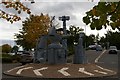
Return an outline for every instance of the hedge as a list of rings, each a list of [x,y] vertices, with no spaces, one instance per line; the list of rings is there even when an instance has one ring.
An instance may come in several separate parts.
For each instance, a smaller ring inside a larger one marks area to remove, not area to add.
[[[19,62],[20,60],[20,55],[12,55],[14,56],[7,54],[2,54],[2,63],[11,63],[15,61]]]

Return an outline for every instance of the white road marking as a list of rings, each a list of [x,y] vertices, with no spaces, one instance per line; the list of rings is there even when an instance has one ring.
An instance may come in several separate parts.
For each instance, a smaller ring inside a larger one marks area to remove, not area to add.
[[[18,74],[20,75],[23,70],[30,69],[34,67],[27,67],[25,68],[20,69],[15,73]]]
[[[97,67],[103,70],[110,72],[112,72],[117,73],[113,71],[108,69],[103,68],[97,65],[96,64]]]
[[[102,71],[96,70],[94,70],[95,72],[103,74],[107,74],[107,73]]]
[[[57,71],[61,73],[65,76],[71,76],[68,72],[64,71],[70,68],[63,68]]]
[[[106,51],[105,49],[95,60],[95,63],[99,62],[98,61],[101,57]]]
[[[18,69],[23,67],[25,66],[18,66],[20,67],[16,67],[7,71],[8,72],[10,72],[16,69]]]
[[[48,67],[44,67],[42,68],[33,70],[34,73],[38,76],[43,76],[40,72],[40,71],[48,69]]]
[[[95,75],[89,72],[85,71],[85,68],[79,68],[79,72],[86,74],[90,76],[94,76]]]

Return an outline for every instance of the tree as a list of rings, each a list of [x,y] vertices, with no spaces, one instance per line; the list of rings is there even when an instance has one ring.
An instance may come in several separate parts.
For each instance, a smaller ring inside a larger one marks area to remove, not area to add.
[[[50,26],[50,19],[48,15],[43,15],[41,12],[41,15],[30,15],[30,17],[28,18],[26,18],[26,20],[22,22],[23,27],[21,31],[19,31],[19,34],[15,34],[16,40],[17,38],[16,42],[17,44],[22,46],[24,49],[28,50],[34,48],[35,48],[37,40],[41,35],[44,35],[48,33],[48,30]]]
[[[106,35],[106,41],[109,42],[110,47],[111,46],[115,46],[119,49],[120,49],[120,45],[119,47],[120,41],[120,32],[116,32],[108,31]]]
[[[69,31],[68,31],[71,36],[70,36],[68,40],[68,44],[71,44],[78,43],[79,36],[80,32],[83,32],[83,29],[79,27],[77,27],[73,25],[72,25],[69,27]]]
[[[6,44],[2,45],[2,51],[3,53],[7,53],[11,52],[12,48],[9,44]]]
[[[92,34],[88,36],[86,35],[84,36],[83,41],[84,47],[88,47],[89,45],[93,45],[95,40],[95,35]]]
[[[67,38],[67,42],[69,51],[69,55],[73,54],[74,52],[74,44],[77,43],[78,43],[79,35],[81,31],[82,33],[83,29],[82,28],[74,26],[75,25],[71,25],[69,28],[68,33],[69,31],[69,35],[71,35],[71,36]]]
[[[105,34],[105,37],[101,37],[100,42],[103,46],[107,48],[107,44],[109,41],[109,46],[115,46],[119,49],[120,49],[120,45],[119,47],[120,41],[120,32],[117,32],[107,31],[107,34]]]
[[[3,5],[7,8],[12,8],[18,12],[19,15],[22,11],[23,11],[29,14],[31,14],[31,13],[30,9],[24,6],[20,1],[21,0],[14,0],[6,1],[2,0],[2,3],[1,1],[0,5]],[[6,19],[8,21],[12,23],[15,21],[18,21],[22,19],[17,15],[8,13],[7,14],[4,10],[0,9],[0,18]],[[31,4],[33,2],[32,0]]]
[[[83,17],[83,22],[87,24],[85,25],[90,25],[90,26],[93,31],[95,29],[100,30],[104,27],[107,28],[105,27],[110,26],[113,28],[111,29],[116,29],[116,27],[119,31],[120,29],[120,9],[119,11],[120,8],[120,0],[118,0],[119,2],[99,2],[98,5],[94,6],[91,10],[86,12],[86,16]],[[100,1],[104,1],[106,0],[102,0]]]
[[[15,46],[12,47],[12,52],[16,52],[15,53],[19,50],[19,47],[15,45]]]
[[[100,43],[102,47],[105,48],[106,47],[107,49],[107,45],[106,41],[107,43],[106,37],[101,37],[99,41],[99,45]]]

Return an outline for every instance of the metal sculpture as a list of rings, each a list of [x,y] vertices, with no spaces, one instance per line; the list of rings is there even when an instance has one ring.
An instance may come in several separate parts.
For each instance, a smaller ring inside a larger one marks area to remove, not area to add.
[[[73,63],[76,64],[82,64],[86,63],[85,51],[83,47],[83,41],[84,33],[80,33],[79,36],[79,41],[77,45],[75,47],[75,52],[74,57],[73,60],[74,58]]]
[[[64,34],[62,36],[57,34],[56,32],[56,28],[55,27],[52,23],[55,18],[56,17],[53,17],[51,22],[51,26],[48,32],[48,35],[44,35],[39,38],[38,41],[37,46],[36,44],[36,49],[34,57],[34,62],[37,63],[41,63],[56,64],[65,64],[67,61],[67,39],[62,39],[65,37],[63,36],[68,36],[66,30],[66,20],[69,20],[69,17],[63,16],[62,15],[61,19],[63,22],[63,32]],[[85,63],[85,55],[82,43],[83,43],[83,39],[82,39],[84,35],[81,33],[79,36],[79,43],[75,48],[74,60],[72,61],[76,64],[81,64]],[[47,43],[49,39],[50,43],[49,44]]]

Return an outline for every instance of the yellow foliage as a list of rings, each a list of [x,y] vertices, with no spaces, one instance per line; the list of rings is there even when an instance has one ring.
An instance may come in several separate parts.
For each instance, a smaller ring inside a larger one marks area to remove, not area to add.
[[[94,15],[96,15],[96,10],[97,9],[93,8],[92,13]]]
[[[23,34],[24,35],[22,35],[24,39],[27,43],[31,43],[29,45],[33,47],[35,47],[37,40],[41,35],[45,35],[48,34],[48,29],[50,26],[49,27],[50,23],[50,19],[48,15],[43,15],[42,13],[39,17],[39,15],[31,15],[29,19],[28,17],[27,20],[23,21],[23,32],[22,30]]]

